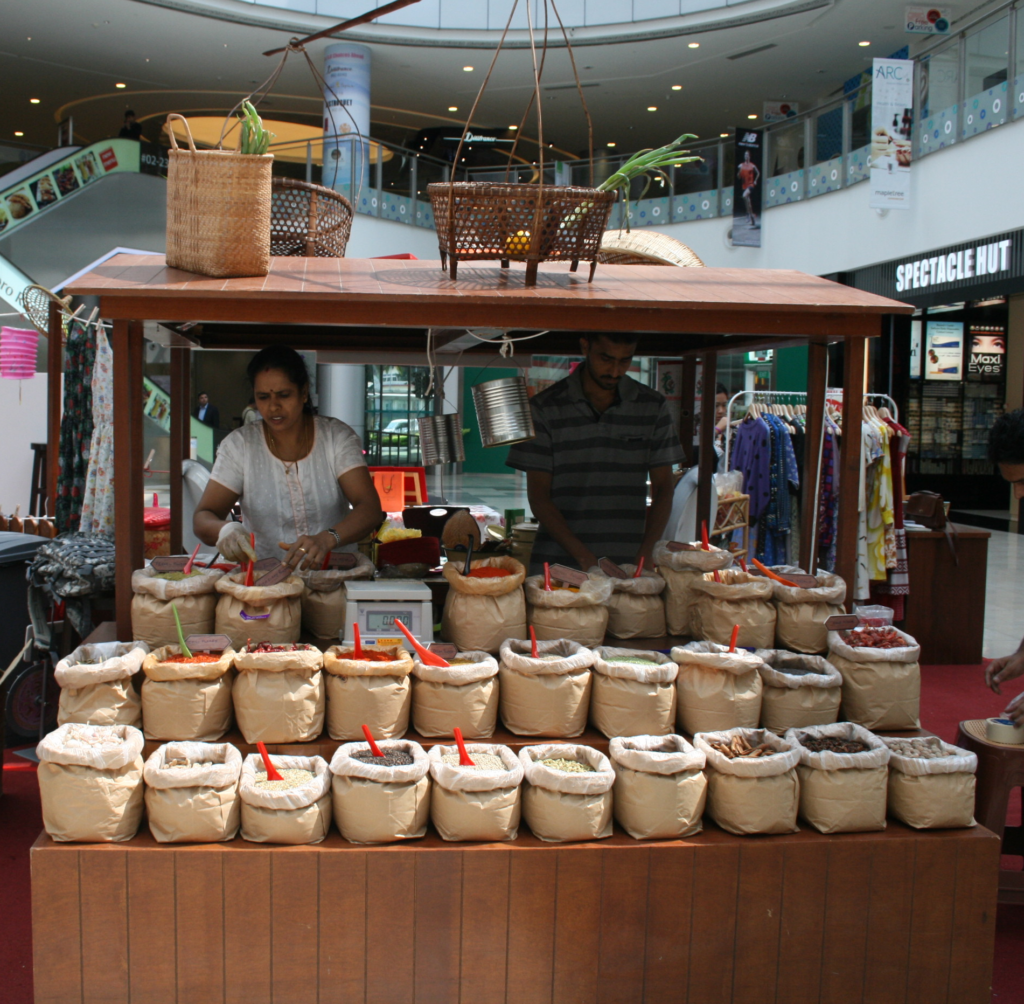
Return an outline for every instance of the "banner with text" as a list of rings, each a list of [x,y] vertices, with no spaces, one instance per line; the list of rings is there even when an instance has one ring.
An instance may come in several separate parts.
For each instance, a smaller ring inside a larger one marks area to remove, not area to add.
[[[910,205],[910,171],[912,156],[911,138],[913,122],[913,60],[874,58],[872,73],[872,137],[870,153],[870,207],[877,209],[907,209]]]
[[[736,174],[734,182],[732,244],[736,246],[761,247],[761,184],[763,149],[763,137],[762,130],[738,126],[735,131],[735,154]]]

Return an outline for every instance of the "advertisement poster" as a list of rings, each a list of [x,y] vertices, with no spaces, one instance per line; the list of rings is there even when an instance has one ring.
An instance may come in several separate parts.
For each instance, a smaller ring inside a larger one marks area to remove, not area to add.
[[[352,184],[363,185],[369,177],[369,143],[359,139],[370,135],[370,101],[371,49],[358,44],[346,42],[329,45],[324,52],[324,96],[323,185],[347,193]]]
[[[677,428],[680,420],[681,401],[682,363],[675,360],[657,360],[657,389],[665,398]]]
[[[950,32],[950,17],[946,10],[929,6],[913,5],[906,7],[905,12],[904,29],[906,33],[948,35]]]
[[[766,124],[794,117],[799,112],[800,107],[798,102],[783,101],[764,101],[763,106],[762,121]]]
[[[907,209],[910,205],[910,171],[912,156],[911,137],[913,122],[913,60],[874,58],[872,74],[872,137],[870,151],[870,207],[877,209]]]
[[[964,326],[963,322],[947,321],[927,321],[924,367],[924,379],[940,381],[962,381],[963,371]]]
[[[919,320],[912,320],[911,324],[909,370],[909,375],[911,379],[919,379],[921,375],[922,345],[922,322]]]
[[[971,325],[969,329],[970,342],[967,375],[968,380],[984,382],[999,382],[1003,379],[1006,353],[1006,333],[1003,326],[995,325]]]
[[[732,245],[739,246],[761,247],[761,210],[763,139],[762,131],[739,126],[735,130],[735,155],[736,173],[734,184]]]

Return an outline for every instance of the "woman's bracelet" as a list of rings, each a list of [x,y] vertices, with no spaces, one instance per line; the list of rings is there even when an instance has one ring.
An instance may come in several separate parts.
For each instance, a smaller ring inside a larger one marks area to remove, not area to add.
[[[336,530],[332,527],[328,527],[325,532],[331,534],[335,542],[334,546],[338,547],[342,545],[342,541],[340,536]]]

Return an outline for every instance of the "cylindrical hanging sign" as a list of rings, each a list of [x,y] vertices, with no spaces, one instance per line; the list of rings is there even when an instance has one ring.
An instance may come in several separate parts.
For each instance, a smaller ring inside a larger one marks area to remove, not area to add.
[[[349,42],[337,42],[325,48],[323,75],[326,83],[324,94],[323,184],[351,197],[359,186],[366,183],[369,176],[369,162],[371,50],[365,46]]]

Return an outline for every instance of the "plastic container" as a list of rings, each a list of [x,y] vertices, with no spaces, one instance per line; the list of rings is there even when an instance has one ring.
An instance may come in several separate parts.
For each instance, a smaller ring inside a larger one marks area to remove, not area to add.
[[[858,616],[861,626],[880,627],[893,626],[894,609],[883,605],[859,605],[854,607],[854,613]]]

